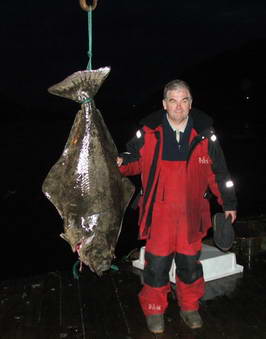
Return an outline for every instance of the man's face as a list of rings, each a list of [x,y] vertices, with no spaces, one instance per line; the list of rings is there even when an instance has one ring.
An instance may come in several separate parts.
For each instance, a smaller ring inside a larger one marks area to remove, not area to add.
[[[192,100],[190,93],[186,88],[181,87],[175,90],[169,90],[167,93],[166,97],[163,101],[163,106],[164,108],[167,112],[169,120],[175,124],[181,124],[188,116],[189,112],[191,108]]]

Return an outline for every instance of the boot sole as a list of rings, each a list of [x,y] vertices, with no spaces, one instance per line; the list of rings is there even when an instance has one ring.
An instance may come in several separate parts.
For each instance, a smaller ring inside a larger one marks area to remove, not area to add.
[[[149,329],[150,332],[154,334],[160,334],[164,333],[164,330],[159,331],[161,330],[153,331]]]
[[[197,324],[193,325],[189,324],[189,323],[183,315],[184,314],[180,313],[180,316],[184,322],[189,328],[194,329],[198,329],[202,327],[204,325],[202,324]]]

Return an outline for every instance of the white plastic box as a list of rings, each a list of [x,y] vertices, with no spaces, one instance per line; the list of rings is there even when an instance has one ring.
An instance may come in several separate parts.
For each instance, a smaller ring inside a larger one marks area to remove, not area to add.
[[[203,245],[201,254],[200,259],[203,269],[204,280],[209,281],[225,277],[231,275],[243,272],[243,266],[236,264],[236,258],[235,253],[229,252],[224,253],[215,247],[204,244]],[[140,255],[138,260],[133,260],[133,266],[139,269],[143,270],[144,266],[145,247],[142,247],[140,251]],[[169,275],[171,283],[175,283],[175,262],[173,261]]]

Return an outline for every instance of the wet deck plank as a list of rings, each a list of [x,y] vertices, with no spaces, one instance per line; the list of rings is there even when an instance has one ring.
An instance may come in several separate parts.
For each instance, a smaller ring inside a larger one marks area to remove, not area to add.
[[[102,339],[106,338],[127,339],[145,339],[156,338],[146,329],[145,320],[139,306],[137,296],[141,286],[141,272],[132,268],[130,264],[121,263],[119,271],[110,271],[100,278],[87,269],[82,273],[79,280],[74,279],[71,271],[63,272],[51,272],[43,275],[10,281],[4,281],[0,283],[0,333],[2,339],[52,339],[59,338]],[[247,338],[266,339],[266,295],[265,291],[266,279],[266,263],[265,256],[254,264],[251,270],[245,270],[244,274],[235,275],[207,283],[206,295],[201,302],[201,307],[200,311],[204,320],[204,325],[202,329],[192,331],[186,327],[178,315],[179,311],[173,293],[169,295],[169,307],[165,315],[166,325],[166,332],[157,338],[206,339],[243,339]]]

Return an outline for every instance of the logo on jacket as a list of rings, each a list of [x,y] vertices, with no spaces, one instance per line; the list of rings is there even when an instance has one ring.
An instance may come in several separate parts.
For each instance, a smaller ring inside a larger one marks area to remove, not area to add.
[[[160,305],[152,304],[148,304],[148,309],[154,311],[161,311],[161,306]]]
[[[207,157],[206,159],[204,155],[203,157],[199,157],[199,164],[209,164],[209,161]]]

